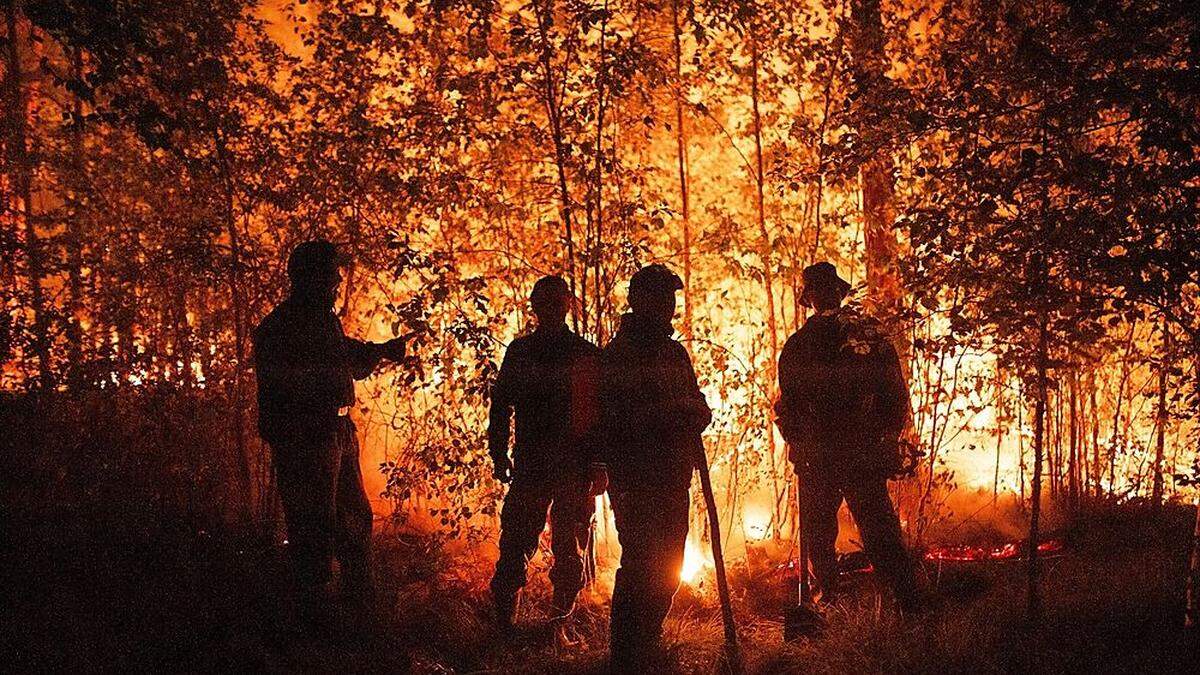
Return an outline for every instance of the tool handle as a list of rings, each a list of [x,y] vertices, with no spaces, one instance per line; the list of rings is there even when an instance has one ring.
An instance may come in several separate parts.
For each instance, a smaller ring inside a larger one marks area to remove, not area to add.
[[[737,655],[737,636],[721,543],[720,525],[706,456],[701,445],[697,461],[702,491],[708,516],[715,569],[725,635],[726,646],[730,651],[735,665],[741,663]]]
[[[799,581],[798,587],[799,601],[800,605],[807,605],[811,600],[811,593],[808,564],[808,553],[803,523],[804,510],[803,481],[799,472],[797,472],[796,482],[797,498],[797,538],[798,560],[797,568]]]

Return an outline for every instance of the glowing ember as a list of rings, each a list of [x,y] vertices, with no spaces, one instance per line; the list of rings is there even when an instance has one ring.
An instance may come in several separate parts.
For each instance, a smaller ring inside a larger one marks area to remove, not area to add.
[[[961,545],[951,545],[934,547],[926,551],[924,559],[932,561],[945,561],[964,562],[1014,560],[1022,558],[1022,552],[1025,546],[1025,542],[1010,542],[1003,545],[988,547]],[[1051,540],[1038,544],[1038,552],[1054,555],[1061,554],[1063,547],[1062,542],[1057,540]]]

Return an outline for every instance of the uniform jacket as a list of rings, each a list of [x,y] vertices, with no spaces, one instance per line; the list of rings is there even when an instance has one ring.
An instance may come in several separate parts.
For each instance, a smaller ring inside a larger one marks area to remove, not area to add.
[[[782,434],[792,447],[792,462],[802,461],[816,468],[857,475],[892,475],[900,470],[898,440],[908,421],[910,400],[897,354],[876,321],[844,308],[815,314],[786,343],[779,360],[779,379],[780,397],[776,409]]]
[[[600,349],[565,326],[537,330],[513,341],[508,348],[492,391],[488,431],[489,453],[494,460],[509,456],[510,422],[515,415],[515,442],[512,449],[514,468],[517,473],[538,474],[549,472],[579,473],[586,469],[591,458],[585,446],[586,439],[597,418],[596,402],[597,358]]]
[[[336,428],[336,420],[339,408],[352,405],[355,399],[353,380],[366,378],[381,359],[373,345],[346,337],[337,316],[329,309],[312,307],[290,296],[263,319],[254,333],[254,356],[258,388],[259,428],[261,436],[271,444],[288,434],[332,434]]]
[[[633,313],[622,316],[620,329],[601,354],[600,402],[601,417],[596,436],[597,452],[608,465],[613,485],[617,488],[646,483],[665,485],[688,484],[700,450],[700,435],[711,421],[711,412],[700,389],[687,350],[670,337],[672,327],[652,324]]]

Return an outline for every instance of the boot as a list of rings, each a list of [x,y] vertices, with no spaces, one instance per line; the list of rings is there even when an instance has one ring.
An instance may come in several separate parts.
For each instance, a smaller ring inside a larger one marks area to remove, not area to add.
[[[495,616],[497,627],[503,632],[510,632],[514,626],[514,620],[517,607],[518,597],[517,593],[511,594],[494,594],[493,597]]]
[[[640,637],[629,641],[613,642],[610,646],[610,656],[608,672],[614,675],[626,675],[630,673],[640,673],[658,670],[655,666],[663,657],[660,641],[646,637]]]
[[[915,590],[906,590],[896,592],[896,597],[897,605],[901,615],[908,617],[919,616],[929,609],[928,604],[920,592]]]
[[[328,635],[335,624],[334,598],[326,584],[320,584],[296,589],[293,595],[288,620],[291,630],[298,635],[309,636]]]
[[[922,614],[927,610],[926,585],[916,577],[915,573],[910,570],[906,574],[901,574],[896,580],[892,582],[893,592],[899,609],[902,615],[911,616]]]

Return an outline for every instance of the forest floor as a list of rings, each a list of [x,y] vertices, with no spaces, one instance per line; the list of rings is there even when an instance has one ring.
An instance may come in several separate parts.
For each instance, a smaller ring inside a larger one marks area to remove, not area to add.
[[[379,590],[375,620],[369,628],[354,625],[343,607],[330,630],[308,642],[289,638],[277,629],[282,575],[281,551],[228,536],[176,532],[132,539],[54,509],[32,512],[9,508],[11,533],[0,632],[7,671],[120,670],[319,672],[604,672],[606,663],[607,592],[589,594],[567,625],[550,624],[544,614],[549,592],[543,574],[536,574],[523,602],[517,634],[508,642],[500,640],[489,618],[485,561],[463,561],[425,538],[378,534],[376,544]],[[791,596],[786,584],[768,574],[756,575],[739,566],[732,573],[743,658],[747,672],[1195,672],[1200,655],[1197,633],[1180,627],[1192,510],[1180,505],[1155,516],[1136,506],[1108,506],[1087,511],[1061,530],[1064,554],[1044,564],[1044,616],[1036,626],[1024,618],[1024,565],[1018,562],[956,563],[926,569],[936,583],[933,609],[915,618],[899,619],[874,590],[869,574],[856,577],[857,592],[827,612],[828,625],[820,636],[792,646],[782,644],[780,613]],[[723,634],[714,598],[683,589],[666,624],[663,672],[711,672],[718,669]]]

